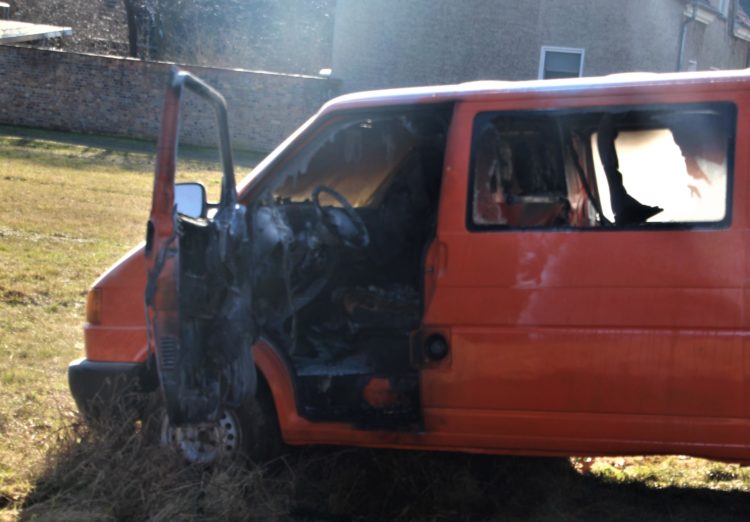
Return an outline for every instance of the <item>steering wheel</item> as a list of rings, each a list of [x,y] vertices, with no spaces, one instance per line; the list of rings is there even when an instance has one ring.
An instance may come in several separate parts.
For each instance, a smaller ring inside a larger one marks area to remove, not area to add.
[[[320,185],[313,190],[311,197],[314,206],[319,219],[326,229],[341,240],[348,247],[357,249],[367,247],[370,241],[368,232],[364,222],[344,196],[328,186]],[[337,223],[336,217],[343,215],[336,213],[337,214],[326,213],[320,203],[319,197],[321,193],[326,193],[339,203],[344,214],[350,223],[342,223],[340,218]]]

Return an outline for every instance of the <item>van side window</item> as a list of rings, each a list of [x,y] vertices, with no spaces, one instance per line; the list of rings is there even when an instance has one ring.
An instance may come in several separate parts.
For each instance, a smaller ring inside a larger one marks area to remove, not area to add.
[[[559,141],[553,128],[541,121],[509,119],[488,123],[479,131],[475,146],[474,222],[478,224],[492,224],[514,226],[553,226],[566,224],[568,207],[565,178]]]
[[[645,108],[616,107],[569,111],[529,111],[480,113],[475,120],[472,146],[469,227],[474,229],[495,228],[622,228],[728,224],[730,219],[731,160],[734,152],[735,106],[727,103]]]

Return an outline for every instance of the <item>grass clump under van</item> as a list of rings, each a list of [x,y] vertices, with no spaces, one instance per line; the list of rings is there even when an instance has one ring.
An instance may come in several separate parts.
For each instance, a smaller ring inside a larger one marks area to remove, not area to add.
[[[283,458],[262,467],[240,464],[214,469],[185,465],[179,457],[158,447],[158,420],[125,414],[86,424],[77,414],[66,385],[67,362],[82,355],[83,305],[87,288],[98,275],[143,238],[151,197],[154,158],[147,145],[78,137],[0,128],[0,481],[0,520],[461,520],[750,520],[750,470],[738,466],[682,457],[541,459],[330,448],[292,450]],[[219,193],[219,166],[207,162],[200,151],[179,166],[182,180],[204,179],[213,195]]]

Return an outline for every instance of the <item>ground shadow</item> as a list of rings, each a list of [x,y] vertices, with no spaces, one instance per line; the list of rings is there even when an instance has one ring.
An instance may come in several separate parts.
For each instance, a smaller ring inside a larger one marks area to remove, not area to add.
[[[750,521],[750,494],[741,492],[724,492],[705,489],[680,488],[652,489],[639,482],[619,483],[591,475],[582,475],[575,471],[568,459],[553,459],[390,451],[311,449],[291,453],[289,465],[294,472],[294,511],[299,520],[324,520],[327,514],[355,520],[499,520],[548,521],[556,520],[627,521],[637,520],[724,521]]]
[[[152,428],[133,432],[128,428],[106,432],[79,427],[64,438],[44,471],[36,477],[32,493],[19,508],[21,520],[57,520],[85,514],[87,519],[146,520],[242,520],[251,519],[297,521],[462,520],[545,521],[575,520],[604,522],[641,520],[656,521],[750,521],[750,493],[673,487],[658,490],[637,482],[620,483],[596,476],[578,474],[569,460],[324,447],[291,449],[282,457],[263,466],[235,465],[226,469],[189,467],[156,444]]]
[[[43,142],[50,142],[81,147],[89,160],[100,161],[109,159],[115,151],[125,155],[126,159],[131,155],[147,156],[152,164],[156,151],[156,140],[140,140],[108,136],[73,133],[0,125],[0,136],[18,138],[13,144],[19,147],[26,147],[43,148]],[[180,158],[185,160],[212,163],[219,162],[219,152],[216,146],[201,147],[180,144]],[[266,153],[236,149],[232,152],[235,166],[245,169],[253,169],[263,158]],[[124,164],[124,168],[129,168],[131,162],[136,169],[140,168],[141,158],[137,158]],[[59,166],[65,166],[64,162]]]

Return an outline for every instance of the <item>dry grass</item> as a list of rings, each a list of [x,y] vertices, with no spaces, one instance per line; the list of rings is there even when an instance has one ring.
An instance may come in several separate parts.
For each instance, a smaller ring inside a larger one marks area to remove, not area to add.
[[[130,151],[118,152],[93,146],[73,145],[48,140],[0,135],[0,311],[0,507],[14,506],[29,493],[33,474],[54,442],[56,432],[69,424],[73,404],[67,389],[66,368],[69,361],[82,354],[83,304],[87,288],[99,274],[142,238],[150,204],[153,163],[153,155]],[[210,190],[218,191],[219,178],[214,165],[199,160],[181,163],[181,172],[188,178],[208,179]]]
[[[750,506],[747,494],[740,491],[714,491],[706,488],[706,476],[701,478],[702,487],[651,487],[639,480],[614,481],[602,475],[577,473],[568,459],[533,459],[352,449],[313,448],[291,452],[284,458],[262,468],[237,465],[214,469],[185,466],[176,456],[155,446],[147,424],[107,423],[95,426],[83,425],[68,429],[50,457],[22,511],[23,519],[50,520],[165,520],[395,520],[399,521],[508,520],[558,521],[563,520],[626,521],[639,519],[661,521],[749,520]],[[691,468],[716,465],[703,462],[693,462]],[[661,459],[652,460],[658,469]]]
[[[335,520],[750,520],[750,471],[736,466],[680,457],[573,459],[531,459],[369,450],[312,448],[291,452],[283,459],[262,468],[237,465],[219,469],[190,467],[155,444],[153,422],[124,413],[125,420],[86,424],[78,418],[68,393],[65,375],[67,362],[82,353],[83,300],[88,284],[127,249],[141,239],[150,201],[153,158],[131,146],[119,151],[95,145],[70,145],[44,139],[0,136],[0,415],[0,520]],[[218,190],[218,177],[204,162],[192,161],[182,165],[186,178],[212,178],[211,189]]]
[[[85,423],[78,421],[69,423],[58,434],[57,442],[49,453],[32,491],[22,505],[22,518],[30,520],[144,520],[163,521],[203,519],[208,520],[266,520],[276,518],[288,509],[280,501],[286,497],[269,490],[276,482],[263,479],[263,469],[236,463],[213,469],[188,465],[175,453],[161,448],[157,445],[161,416],[153,414],[142,420],[133,410],[118,409],[117,415],[105,415],[102,419]]]

